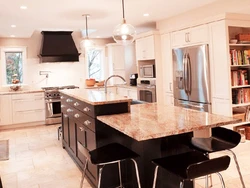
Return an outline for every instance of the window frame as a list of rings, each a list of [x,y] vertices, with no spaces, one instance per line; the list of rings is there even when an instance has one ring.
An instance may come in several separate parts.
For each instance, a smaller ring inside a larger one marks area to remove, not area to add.
[[[88,55],[88,50],[93,49],[101,50],[102,51],[101,54],[102,57],[100,58],[102,59],[101,66],[101,79],[100,81],[105,79],[106,74],[105,59],[105,47],[103,46],[96,46],[92,47],[89,47],[85,48],[85,52],[86,68],[86,77],[88,80],[89,76],[89,71],[88,64],[89,66],[88,62],[89,64]]]
[[[7,84],[6,73],[6,58],[5,53],[8,52],[21,52],[22,54],[22,68],[23,66],[22,73],[23,83],[18,84],[21,85],[25,85],[26,81],[25,76],[25,70],[27,58],[27,47],[25,46],[22,46],[18,47],[0,47],[1,51],[1,61],[0,59],[1,65],[1,75],[2,73],[1,80],[1,85],[4,86],[10,86],[14,84]]]

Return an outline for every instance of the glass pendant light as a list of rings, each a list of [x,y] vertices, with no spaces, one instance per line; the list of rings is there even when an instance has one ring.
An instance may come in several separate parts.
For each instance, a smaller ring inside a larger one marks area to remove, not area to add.
[[[122,23],[116,26],[113,32],[113,39],[117,42],[115,43],[126,45],[126,44],[130,44],[134,41],[136,33],[135,28],[131,25],[126,23],[125,15],[124,10],[124,0],[122,0],[122,4],[123,18]]]
[[[82,40],[80,46],[81,44],[82,49],[83,48],[89,47],[93,45],[93,41],[89,39],[88,34],[88,25],[87,18],[91,15],[87,14],[83,14],[84,17],[85,15],[86,25],[86,34],[85,39]]]

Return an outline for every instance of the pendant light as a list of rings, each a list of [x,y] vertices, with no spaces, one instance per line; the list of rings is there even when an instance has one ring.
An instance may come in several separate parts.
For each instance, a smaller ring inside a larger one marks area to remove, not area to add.
[[[122,23],[116,26],[113,32],[113,38],[116,42],[116,43],[125,45],[128,44],[132,43],[134,41],[136,32],[134,27],[131,25],[126,23],[125,15],[124,10],[124,0],[122,0],[122,4],[123,18]]]
[[[93,41],[89,39],[88,32],[88,22],[87,18],[91,15],[87,14],[83,14],[82,16],[85,16],[86,24],[86,34],[85,39],[82,40],[80,46],[81,44],[82,49],[83,48],[89,47],[93,45]]]

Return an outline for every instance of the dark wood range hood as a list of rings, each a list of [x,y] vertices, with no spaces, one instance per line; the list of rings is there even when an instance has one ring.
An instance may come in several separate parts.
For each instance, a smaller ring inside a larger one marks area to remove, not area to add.
[[[41,52],[38,56],[40,57],[40,61],[41,63],[50,62],[74,62],[79,61],[79,57],[80,53],[78,53],[78,51],[71,35],[72,31],[42,31],[43,39],[42,38]]]

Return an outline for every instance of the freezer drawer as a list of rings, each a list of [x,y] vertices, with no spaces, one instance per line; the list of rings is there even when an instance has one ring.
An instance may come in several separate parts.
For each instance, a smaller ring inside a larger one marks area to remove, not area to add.
[[[212,109],[211,104],[197,103],[188,101],[184,101],[175,99],[174,102],[174,106],[177,106],[190,109],[196,110],[204,112],[208,112],[211,113],[212,111]]]

